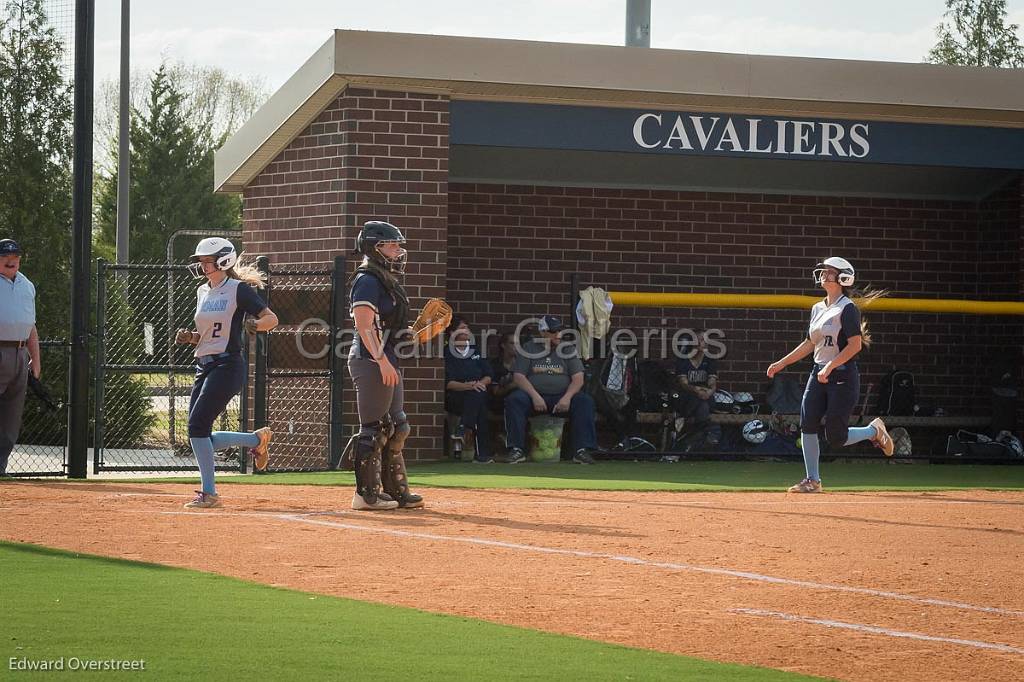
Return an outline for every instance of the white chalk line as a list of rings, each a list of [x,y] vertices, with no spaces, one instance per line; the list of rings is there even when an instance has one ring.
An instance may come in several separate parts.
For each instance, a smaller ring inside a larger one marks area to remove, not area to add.
[[[379,534],[435,541],[450,542],[548,554],[614,561],[627,564],[737,578],[758,582],[862,595],[926,605],[1020,617],[1024,617],[1024,611],[1014,610],[918,596],[874,589],[785,578],[739,570],[679,563],[652,561],[637,557],[508,542],[483,538],[450,536],[431,533],[384,528],[310,518],[313,514],[290,514],[247,512],[212,512],[217,515],[256,516],[306,524]],[[158,514],[199,516],[212,514],[208,512],[165,511]]]
[[[1024,648],[982,641],[935,636],[868,625],[808,617],[767,610],[744,608],[733,608],[730,612],[778,619],[793,622],[821,625],[830,628],[836,628],[900,638],[924,641],[956,644],[981,649],[985,649],[1018,654],[1024,654]]]

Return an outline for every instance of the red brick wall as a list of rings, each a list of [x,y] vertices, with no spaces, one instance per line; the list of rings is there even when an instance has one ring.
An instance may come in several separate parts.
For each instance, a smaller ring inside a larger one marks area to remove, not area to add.
[[[243,224],[246,247],[250,254],[269,255],[273,263],[298,263],[328,267],[337,254],[353,249],[355,236],[364,221],[385,219],[399,226],[407,236],[411,255],[406,282],[414,308],[429,297],[446,295],[446,238],[448,158],[448,100],[440,95],[349,89],[323,112],[289,147],[251,182],[244,192]],[[410,459],[437,458],[440,445],[443,366],[437,359],[404,364],[406,410],[414,427],[405,452]],[[346,373],[345,419],[355,425],[355,409]],[[303,394],[307,400],[328,400],[323,388],[316,396],[307,388]],[[323,429],[322,422],[308,427]]]
[[[450,185],[448,299],[478,327],[512,328],[522,317],[550,312],[567,315],[569,273],[579,272],[581,285],[623,290],[814,294],[809,272],[814,263],[829,255],[842,255],[856,264],[861,283],[887,289],[897,297],[1015,299],[1022,286],[1021,244],[1024,238],[1019,182],[978,203],[967,202],[492,185],[454,184]],[[864,387],[893,366],[914,371],[922,396],[952,413],[977,413],[987,405],[988,357],[1007,348],[1019,350],[1022,326],[1019,319],[896,313],[867,314],[876,344],[861,357]],[[799,311],[619,308],[613,312],[613,325],[635,327],[718,327],[726,330],[729,352],[721,364],[725,388],[763,393],[765,366],[802,340],[807,315]]]

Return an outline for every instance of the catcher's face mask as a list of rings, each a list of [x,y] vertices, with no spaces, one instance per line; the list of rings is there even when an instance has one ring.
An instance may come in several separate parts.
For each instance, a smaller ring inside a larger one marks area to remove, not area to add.
[[[402,247],[400,242],[396,241],[390,241],[386,242],[379,242],[376,246],[376,251],[388,266],[391,272],[403,274],[407,263],[408,252]]]

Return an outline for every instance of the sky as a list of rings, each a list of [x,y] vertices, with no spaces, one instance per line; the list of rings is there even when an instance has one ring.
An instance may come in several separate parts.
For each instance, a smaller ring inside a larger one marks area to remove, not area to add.
[[[540,0],[493,2],[481,0],[360,0],[294,0],[270,2],[262,0],[176,0],[172,2],[136,1],[132,3],[131,53],[133,70],[152,71],[163,59],[221,67],[230,73],[248,78],[261,78],[272,93],[328,38],[334,28],[616,45],[623,45],[626,0]],[[651,46],[657,48],[887,61],[920,62],[935,41],[935,31],[945,8],[945,0],[877,0],[809,2],[805,0],[722,0],[698,2],[652,0]],[[96,21],[96,81],[116,77],[118,72],[120,1],[99,0]],[[1024,0],[1007,1],[1009,22],[1024,25]]]

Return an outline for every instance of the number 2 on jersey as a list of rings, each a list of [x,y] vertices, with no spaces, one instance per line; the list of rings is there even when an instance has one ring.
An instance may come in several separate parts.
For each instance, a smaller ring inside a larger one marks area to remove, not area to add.
[[[210,338],[220,338],[220,332],[222,328],[222,322],[216,322],[213,326],[213,330]]]

